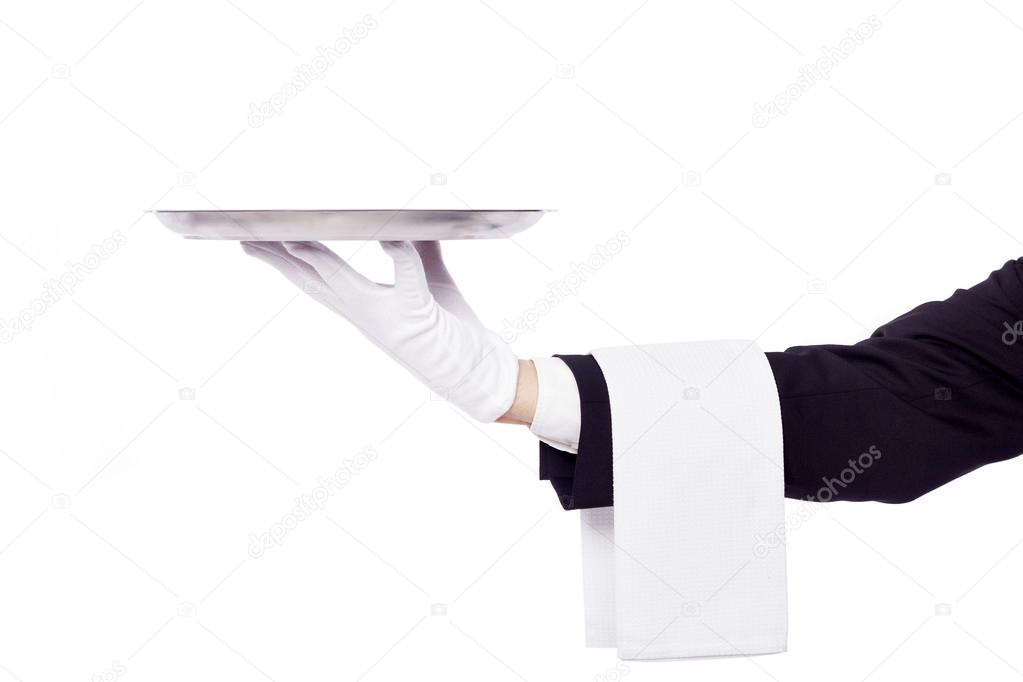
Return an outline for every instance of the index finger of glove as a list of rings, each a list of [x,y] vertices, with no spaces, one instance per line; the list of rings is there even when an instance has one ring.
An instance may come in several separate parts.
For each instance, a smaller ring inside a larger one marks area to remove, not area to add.
[[[283,244],[288,253],[312,267],[328,286],[340,294],[346,291],[367,292],[372,291],[378,286],[373,282],[359,273],[344,260],[330,249],[319,242],[284,242]]]

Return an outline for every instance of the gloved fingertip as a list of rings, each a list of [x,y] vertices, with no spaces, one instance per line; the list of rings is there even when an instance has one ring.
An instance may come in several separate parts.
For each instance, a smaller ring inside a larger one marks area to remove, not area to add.
[[[408,257],[417,252],[410,241],[383,241],[379,243],[386,254],[393,258]]]
[[[244,251],[249,255],[255,255],[273,252],[273,248],[272,243],[253,241],[243,241],[241,244]]]
[[[297,241],[288,241],[282,242],[282,246],[287,253],[300,257],[304,254],[308,255],[312,252],[316,251],[309,243]]]
[[[255,249],[247,252],[249,256],[257,260],[272,266],[275,267],[284,262],[282,257],[276,255],[264,250]]]
[[[416,241],[411,243],[422,258],[432,260],[441,260],[440,242],[436,241]]]

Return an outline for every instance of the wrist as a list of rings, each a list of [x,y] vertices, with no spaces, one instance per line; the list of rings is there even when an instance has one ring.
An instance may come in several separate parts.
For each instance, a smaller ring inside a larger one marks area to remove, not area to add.
[[[532,361],[519,359],[518,364],[519,368],[515,399],[510,409],[501,417],[497,421],[501,423],[524,425],[528,426],[532,424],[536,411],[538,395],[538,383],[536,369]]]

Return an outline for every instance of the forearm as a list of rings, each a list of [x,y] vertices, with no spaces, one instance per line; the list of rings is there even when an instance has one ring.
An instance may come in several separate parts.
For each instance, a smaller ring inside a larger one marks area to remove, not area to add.
[[[946,300],[924,304],[879,328],[870,338],[851,346],[824,345],[791,348],[782,353],[767,353],[775,375],[782,408],[785,446],[786,495],[795,498],[907,502],[985,464],[1017,456],[1023,448],[1023,345],[1002,336],[1023,317],[1023,260],[1010,262],[978,285],[959,291]]]
[[[536,368],[533,361],[519,359],[519,369],[515,400],[510,410],[496,421],[501,423],[531,426],[535,416],[538,398],[538,384]]]
[[[797,347],[767,355],[776,379],[783,422],[786,496],[802,500],[908,502],[982,465],[1018,456],[1023,448],[1023,338],[1016,338],[1023,319],[1023,261],[1011,261],[977,286],[958,291],[947,300],[924,304],[878,329],[870,338],[850,346],[825,345]],[[583,409],[579,453],[576,457],[541,443],[540,476],[551,481],[567,509],[608,506],[614,501],[610,471],[612,455],[608,394],[599,366],[590,356],[566,357],[578,383]]]

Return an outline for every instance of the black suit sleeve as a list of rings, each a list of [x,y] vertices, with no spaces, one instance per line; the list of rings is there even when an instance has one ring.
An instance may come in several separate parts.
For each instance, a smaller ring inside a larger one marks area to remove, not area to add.
[[[926,303],[880,327],[871,337],[853,345],[802,346],[767,354],[779,391],[784,435],[784,466],[787,497],[825,502],[839,500],[905,503],[981,466],[1017,456],[1023,448],[1023,258],[1009,262],[975,287],[958,290],[945,301]],[[541,443],[541,478],[551,480],[566,510],[612,505],[610,410],[603,375],[592,356],[565,356],[581,390],[582,414],[579,455],[570,455]]]
[[[549,480],[565,510],[613,506],[612,489],[611,417],[607,385],[598,364],[591,355],[559,355],[573,373],[579,390],[581,403],[581,425],[578,455],[567,453],[541,442],[539,471],[541,480]]]

